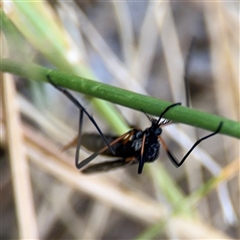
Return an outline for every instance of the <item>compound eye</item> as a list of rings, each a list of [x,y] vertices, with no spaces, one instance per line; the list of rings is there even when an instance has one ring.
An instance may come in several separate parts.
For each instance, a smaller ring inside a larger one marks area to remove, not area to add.
[[[155,131],[155,133],[157,136],[161,135],[162,131],[162,129],[161,128],[157,128]]]
[[[138,131],[135,136],[136,136],[137,140],[138,139],[142,137],[142,132],[140,131]]]

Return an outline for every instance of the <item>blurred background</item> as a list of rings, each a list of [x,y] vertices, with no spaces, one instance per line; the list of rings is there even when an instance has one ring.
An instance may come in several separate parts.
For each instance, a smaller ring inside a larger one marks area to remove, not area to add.
[[[227,136],[217,135],[201,143],[181,168],[175,169],[162,148],[159,158],[153,163],[146,164],[143,173],[138,176],[136,165],[130,168],[92,175],[83,175],[75,168],[74,161],[75,148],[62,152],[61,148],[76,136],[78,125],[78,110],[69,100],[50,85],[7,74],[1,74],[1,104],[3,108],[1,114],[1,239],[145,239],[189,239],[198,238],[239,239],[239,141]],[[189,82],[191,107],[234,120],[239,122],[239,2],[189,2],[156,2],[100,1],[71,1],[3,2],[2,27],[2,56],[27,63],[32,62],[51,68],[58,69],[133,91],[153,96],[168,101],[185,103],[184,68],[192,39],[195,39],[189,62],[187,75]],[[194,143],[199,138],[206,135],[207,131],[179,124],[172,124],[163,128],[163,137],[169,148],[179,160]],[[90,97],[73,93],[91,114],[105,133],[118,134],[117,127],[112,128],[99,108],[93,104]],[[128,125],[144,129],[150,126],[149,120],[140,112],[118,106],[113,106]],[[84,132],[97,132],[86,117],[84,124]],[[83,150],[80,157],[84,158],[90,154]]]

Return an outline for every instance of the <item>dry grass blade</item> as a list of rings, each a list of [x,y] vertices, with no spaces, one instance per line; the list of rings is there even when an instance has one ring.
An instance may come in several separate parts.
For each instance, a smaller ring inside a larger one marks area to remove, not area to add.
[[[180,235],[180,239],[209,239],[209,235],[213,239],[224,239],[228,240],[233,239],[224,234],[222,232],[215,229],[198,221],[194,221],[186,219],[183,222],[183,219],[177,218],[173,218],[172,220],[174,228],[172,228],[172,231],[177,231],[174,233],[178,232],[178,238]]]
[[[42,138],[43,136],[37,134],[29,128],[24,127],[24,131],[27,151],[30,158],[38,167],[42,168],[47,172],[69,186],[94,198],[120,211],[134,219],[137,219],[142,222],[148,224],[152,224],[167,219],[167,212],[161,204],[152,201],[145,196],[138,195],[128,191],[126,188],[121,191],[115,187],[113,181],[109,182],[104,180],[99,176],[92,177],[90,178],[82,175],[68,163],[68,156],[63,153],[59,157],[59,150],[46,139]],[[209,227],[198,221],[185,219],[184,217],[175,217],[168,220],[168,228],[175,229],[176,234],[182,238],[186,236],[193,238],[197,236],[203,238],[210,234],[212,237],[228,239],[225,235]],[[192,228],[189,228],[190,221]],[[198,231],[195,229],[201,229]]]
[[[38,239],[38,233],[37,224],[33,200],[31,184],[30,179],[29,169],[22,132],[20,117],[16,100],[16,94],[13,80],[11,76],[5,73],[4,78],[4,82],[1,78],[1,83],[3,91],[4,109],[4,120],[6,128],[7,142],[8,149],[11,169],[12,175],[12,180],[14,192],[16,209],[17,213],[17,217],[19,230],[19,234],[21,239],[27,239],[29,238],[34,239]]]
[[[18,101],[24,124],[23,130],[24,140],[19,139],[20,134],[15,133],[16,139],[27,152],[22,154],[24,161],[14,163],[14,169],[22,162],[28,167],[27,173],[23,176],[18,172],[9,173],[7,156],[4,159],[3,172],[18,185],[14,195],[9,187],[6,195],[7,183],[3,189],[4,203],[4,214],[3,238],[14,238],[18,233],[16,229],[14,234],[8,230],[16,228],[13,200],[17,203],[16,211],[35,205],[36,213],[32,212],[32,217],[38,219],[38,238],[49,239],[135,239],[138,235],[140,239],[224,239],[239,238],[239,198],[239,183],[235,175],[239,172],[239,143],[234,139],[218,135],[201,143],[190,155],[183,167],[176,169],[169,161],[162,148],[158,161],[145,166],[143,174],[137,175],[135,167],[97,175],[85,176],[74,168],[74,149],[61,152],[60,148],[76,136],[79,113],[77,109],[53,88],[47,84],[40,84],[29,88],[32,82],[21,78],[16,78],[17,88],[20,92],[16,100],[11,99],[7,102],[11,107]],[[22,59],[46,66],[54,66],[62,71],[66,71],[92,79],[103,79],[103,81],[131,91],[144,93],[168,101],[181,101],[185,106],[183,77],[185,61],[191,40],[195,37],[195,42],[188,70],[190,96],[193,108],[225,117],[237,120],[239,111],[239,81],[237,74],[239,67],[239,38],[237,29],[239,28],[239,7],[236,2],[176,1],[121,1],[70,1],[26,2],[17,1],[4,4],[4,11],[8,20],[3,21],[3,32],[7,39],[3,49],[11,48],[11,60]],[[162,137],[174,155],[180,159],[191,147],[195,141],[207,133],[199,129],[171,124],[163,128]],[[118,129],[120,116],[113,117],[104,105],[92,109],[88,97],[83,99],[76,94],[77,97],[99,125],[104,134],[112,134]],[[142,130],[149,126],[149,121],[143,114],[120,106],[121,114],[129,124]],[[17,156],[16,142],[8,142],[4,132],[6,126],[2,123],[0,157],[5,145],[16,151],[10,153]],[[83,124],[84,132],[89,133],[95,130],[86,117]],[[27,177],[29,186],[24,189],[32,194],[19,193]],[[82,148],[80,156],[84,158],[90,155]],[[29,169],[32,178],[32,190],[29,184]],[[22,229],[26,220],[18,218]],[[24,40],[18,41],[17,35],[24,35]],[[100,156],[93,161],[107,160]],[[211,119],[205,118],[206,123],[212,123]],[[33,231],[37,220],[33,218]],[[105,118],[98,116],[99,111]],[[15,28],[17,34],[11,34]],[[25,50],[31,47],[31,52]],[[13,216],[9,221],[7,216]],[[140,98],[138,103],[143,104]]]
[[[123,51],[123,54],[127,67],[131,67],[132,63],[132,59],[134,55],[135,52],[134,43],[133,28],[131,20],[131,14],[127,5],[127,2],[124,1],[120,2],[112,1],[113,6],[116,13],[116,18],[118,29],[119,34],[121,39],[121,43]]]

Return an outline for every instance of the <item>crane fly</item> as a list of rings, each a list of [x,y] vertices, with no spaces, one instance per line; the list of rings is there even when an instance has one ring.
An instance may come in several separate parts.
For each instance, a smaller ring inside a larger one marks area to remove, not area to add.
[[[102,172],[115,169],[122,167],[138,164],[138,174],[141,174],[145,163],[152,162],[157,159],[160,151],[160,143],[161,143],[169,158],[176,167],[180,167],[185,161],[192,151],[203,141],[217,134],[222,129],[223,122],[220,122],[215,131],[208,135],[197,140],[180,161],[179,161],[168,148],[161,136],[162,132],[162,127],[171,121],[163,118],[164,114],[173,108],[182,104],[180,103],[175,103],[170,105],[161,113],[157,119],[151,118],[146,114],[151,123],[151,125],[143,131],[135,128],[127,132],[120,136],[104,135],[93,118],[75,97],[67,90],[54,84],[51,80],[49,75],[47,75],[48,80],[54,87],[60,91],[74,103],[79,110],[79,123],[78,136],[69,144],[63,148],[66,149],[77,144],[75,159],[75,164],[78,170],[79,168],[84,173],[89,173]],[[186,98],[186,104],[189,108],[190,105],[188,84],[188,76],[190,57],[193,47],[195,39],[193,38],[189,48],[184,71],[185,71],[184,77]],[[95,127],[99,134],[82,134],[82,124],[84,115],[86,115]],[[96,158],[99,154],[115,157],[115,160],[99,163],[88,166],[88,164]],[[79,153],[82,144],[84,146],[89,150],[93,152],[90,156],[83,160],[79,164]]]
[[[216,130],[216,131],[198,140],[183,157],[179,162],[168,148],[161,136],[162,132],[162,127],[171,121],[163,118],[164,114],[173,108],[182,104],[180,103],[175,103],[167,107],[160,115],[158,119],[150,118],[147,114],[147,116],[151,123],[151,126],[142,131],[134,128],[120,136],[104,135],[93,118],[75,97],[67,90],[54,84],[48,75],[47,77],[49,82],[66,96],[76,105],[79,110],[79,125],[78,136],[70,143],[63,148],[65,150],[72,146],[77,145],[75,159],[75,164],[77,169],[81,169],[82,173],[91,173],[102,172],[132,165],[138,164],[138,174],[141,174],[145,163],[152,162],[157,159],[160,151],[160,143],[161,143],[171,161],[176,167],[180,167],[198,144],[204,140],[218,133],[223,125],[221,121]],[[82,134],[82,126],[84,114],[86,115],[98,131],[99,135],[95,134]],[[115,157],[116,159],[111,161],[107,161],[87,166],[92,161],[100,154]],[[79,163],[79,154],[82,143],[89,150],[95,152]]]

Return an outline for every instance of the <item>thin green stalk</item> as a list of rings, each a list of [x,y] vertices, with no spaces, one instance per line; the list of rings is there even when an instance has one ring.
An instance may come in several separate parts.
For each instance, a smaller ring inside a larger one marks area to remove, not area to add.
[[[145,112],[149,114],[157,116],[167,108],[171,103],[159,99],[125,90],[105,84],[69,74],[63,72],[45,68],[35,64],[25,64],[7,59],[2,59],[1,71],[18,75],[38,81],[46,82],[48,81],[46,76],[49,75],[54,83],[60,86],[74,90],[90,96],[98,98],[133,109]],[[176,106],[167,112],[164,117],[177,122],[186,124],[212,131],[216,130],[220,122],[224,122],[220,131],[220,133],[238,138],[240,139],[240,123],[235,121],[211,114],[181,106]]]

